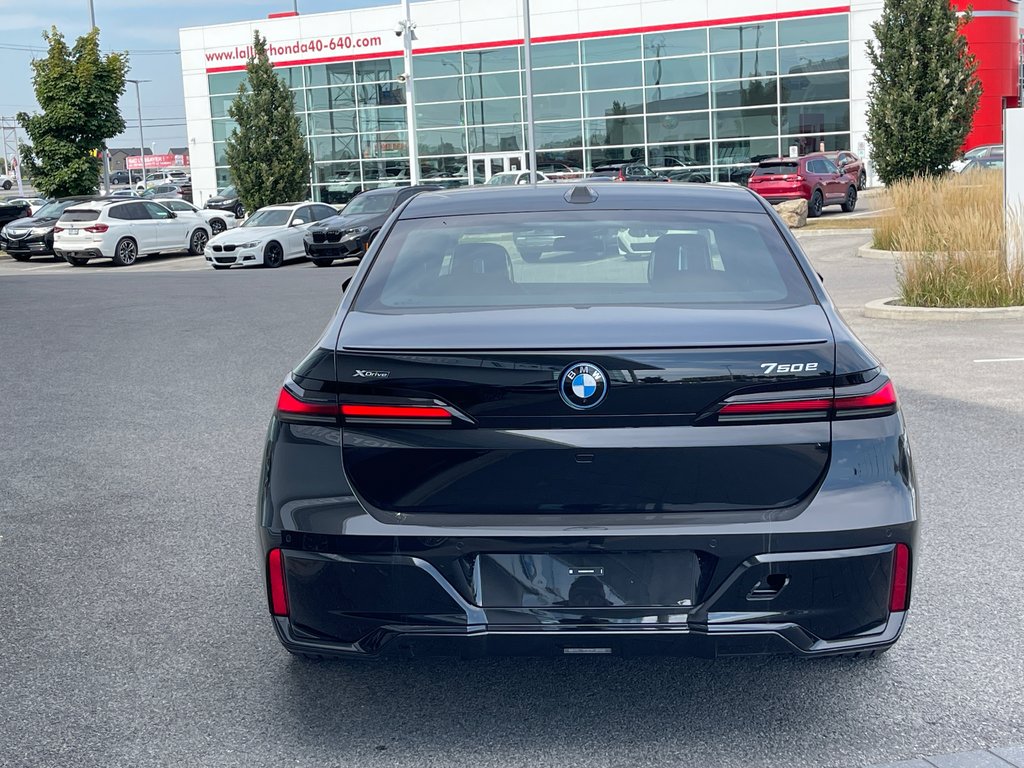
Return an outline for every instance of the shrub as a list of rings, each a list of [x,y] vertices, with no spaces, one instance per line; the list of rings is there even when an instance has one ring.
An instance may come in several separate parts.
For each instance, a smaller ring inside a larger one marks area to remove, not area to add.
[[[1024,268],[1019,261],[1013,268],[1007,266],[1002,173],[978,172],[964,175],[951,174],[941,177],[917,178],[893,184],[887,191],[891,209],[884,213],[874,231],[873,247],[913,253],[900,259],[897,270],[902,303],[912,306],[945,307],[987,307],[1024,305]],[[1014,224],[1016,244],[1023,242],[1019,224]]]

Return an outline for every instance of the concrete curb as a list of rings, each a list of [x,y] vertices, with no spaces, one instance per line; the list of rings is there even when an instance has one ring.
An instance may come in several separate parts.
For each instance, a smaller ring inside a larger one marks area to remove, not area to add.
[[[857,255],[862,258],[878,260],[884,260],[893,261],[900,257],[906,257],[916,255],[909,252],[901,252],[871,248],[871,243],[868,243],[858,248]]]
[[[878,319],[919,321],[948,320],[968,321],[972,320],[991,319],[1024,318],[1024,306],[985,308],[946,308],[912,307],[896,304],[896,296],[869,302],[864,306],[864,313],[866,317]]]
[[[869,228],[859,229],[852,228],[850,229],[840,228],[816,227],[810,228],[803,228],[792,230],[793,234],[797,236],[842,236],[846,235],[855,236],[869,236],[873,234],[873,230]]]

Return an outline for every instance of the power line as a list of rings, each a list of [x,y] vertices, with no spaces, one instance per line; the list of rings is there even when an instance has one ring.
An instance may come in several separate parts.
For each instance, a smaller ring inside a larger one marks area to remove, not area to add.
[[[125,50],[104,50],[100,52],[106,54],[117,53],[127,53],[131,55],[179,55],[181,50],[175,49],[129,49]],[[37,53],[47,53],[48,49],[44,47],[34,46],[19,45],[4,43],[0,43],[0,49],[26,52]]]

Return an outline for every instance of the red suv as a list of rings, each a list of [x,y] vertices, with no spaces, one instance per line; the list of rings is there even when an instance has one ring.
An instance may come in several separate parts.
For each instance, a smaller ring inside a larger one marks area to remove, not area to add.
[[[797,158],[777,158],[760,162],[748,182],[749,187],[773,204],[801,198],[808,200],[808,217],[818,217],[825,205],[840,205],[844,212],[853,212],[857,202],[857,179],[842,171],[824,154],[816,153]]]

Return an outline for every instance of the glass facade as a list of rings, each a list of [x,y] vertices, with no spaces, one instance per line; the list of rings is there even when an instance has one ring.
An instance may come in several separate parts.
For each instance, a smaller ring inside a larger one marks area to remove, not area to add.
[[[637,160],[659,170],[689,166],[706,178],[724,181],[746,180],[751,163],[798,148],[800,153],[850,148],[849,14],[839,14],[532,45],[534,106],[539,170],[592,169],[610,161]],[[344,201],[354,188],[408,180],[408,158],[402,59],[386,58],[277,69],[292,91],[313,160],[313,199],[329,202]],[[484,155],[525,156],[523,47],[415,55],[417,137],[423,177],[451,185],[483,181]],[[209,74],[218,186],[229,184],[223,143],[234,127],[227,109],[245,73]]]

